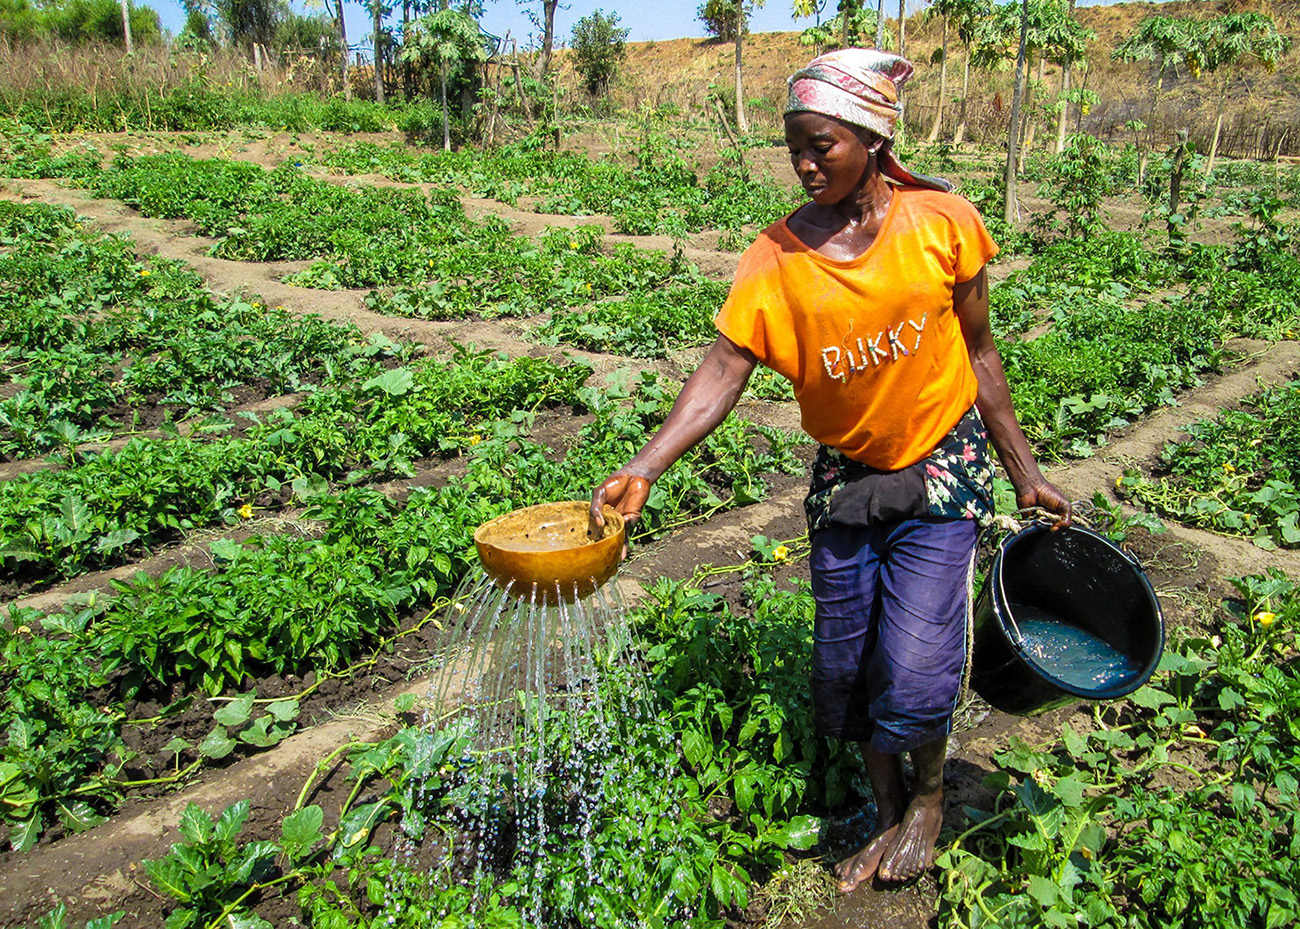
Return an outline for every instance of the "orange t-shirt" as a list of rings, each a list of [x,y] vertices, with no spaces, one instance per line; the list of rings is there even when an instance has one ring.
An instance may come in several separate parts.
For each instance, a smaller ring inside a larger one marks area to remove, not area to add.
[[[998,251],[974,206],[958,195],[907,187],[897,188],[876,239],[862,256],[847,262],[824,257],[796,238],[784,218],[767,228],[743,255],[730,294],[714,322],[720,332],[792,382],[805,430],[817,441],[882,471],[904,468],[926,457],[974,403],[978,387],[953,303],[953,284],[970,280]]]

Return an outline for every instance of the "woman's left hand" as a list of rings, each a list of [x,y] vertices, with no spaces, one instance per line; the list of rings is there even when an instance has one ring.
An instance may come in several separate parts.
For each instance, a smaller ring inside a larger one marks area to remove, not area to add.
[[[1035,508],[1039,508],[1056,516],[1058,520],[1052,525],[1053,530],[1064,528],[1071,524],[1072,504],[1063,492],[1049,482],[1044,480],[1029,487],[1017,490],[1017,504],[1022,510]]]

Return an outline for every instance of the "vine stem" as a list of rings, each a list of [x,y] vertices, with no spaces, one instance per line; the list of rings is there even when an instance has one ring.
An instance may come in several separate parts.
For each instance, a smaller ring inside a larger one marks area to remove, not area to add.
[[[301,809],[311,788],[319,775],[331,766],[340,754],[364,746],[373,745],[373,743],[358,741],[351,741],[336,749],[318,762],[301,789],[296,800],[293,808],[295,812]]]
[[[222,922],[233,912],[249,897],[255,893],[300,877],[302,873],[301,869],[296,868],[291,871],[271,881],[252,885],[235,900],[228,904],[216,918],[206,924],[206,929],[220,929]]]

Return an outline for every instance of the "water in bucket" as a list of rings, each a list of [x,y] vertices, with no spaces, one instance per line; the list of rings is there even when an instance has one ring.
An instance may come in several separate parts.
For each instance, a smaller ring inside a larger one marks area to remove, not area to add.
[[[1093,633],[1046,610],[1026,604],[1012,603],[1008,606],[1020,633],[1024,653],[1044,670],[1065,684],[1085,690],[1104,690],[1121,685],[1142,671],[1140,664]]]

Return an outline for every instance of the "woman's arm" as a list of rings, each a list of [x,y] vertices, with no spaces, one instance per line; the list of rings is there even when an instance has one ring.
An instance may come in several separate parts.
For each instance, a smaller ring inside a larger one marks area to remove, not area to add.
[[[649,494],[650,486],[684,454],[716,428],[734,407],[757,363],[755,355],[720,334],[705,359],[685,383],[665,422],[645,446],[624,466],[594,489],[591,504],[591,518],[597,527],[605,525],[601,507],[607,504],[619,511],[630,525],[636,521]]]
[[[978,382],[977,406],[989,432],[990,439],[1015,490],[1020,508],[1039,507],[1060,516],[1059,526],[1069,525],[1072,506],[1064,494],[1043,476],[1015,414],[1005,374],[990,326],[987,270],[982,269],[973,279],[955,285],[953,291],[954,305],[968,349],[970,361]]]

